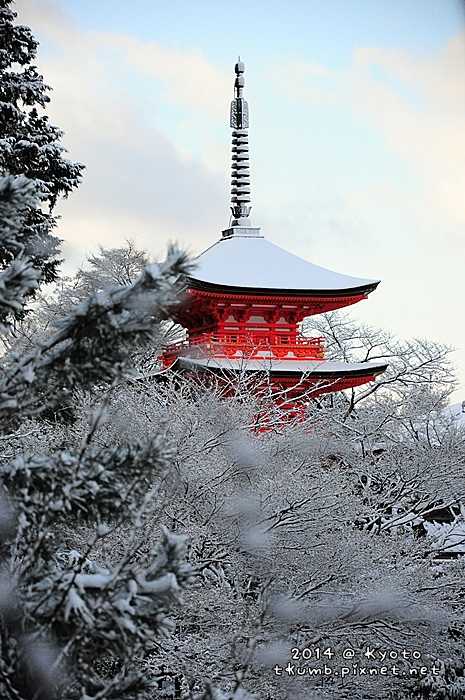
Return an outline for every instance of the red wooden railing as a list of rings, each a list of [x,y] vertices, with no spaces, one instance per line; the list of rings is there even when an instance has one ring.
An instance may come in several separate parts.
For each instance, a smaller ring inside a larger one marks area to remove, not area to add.
[[[273,333],[265,334],[239,333],[203,333],[184,341],[167,347],[164,352],[162,358],[165,365],[169,366],[177,356],[189,353],[189,348],[196,347],[203,350],[209,355],[216,357],[245,357],[253,359],[272,357],[277,359],[296,360],[324,360],[324,339],[320,337],[314,337],[310,338],[298,335],[289,335]]]

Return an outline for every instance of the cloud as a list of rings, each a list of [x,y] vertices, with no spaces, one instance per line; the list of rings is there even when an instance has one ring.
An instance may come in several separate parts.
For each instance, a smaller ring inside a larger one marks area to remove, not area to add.
[[[209,114],[224,120],[225,108],[230,99],[230,89],[231,76],[213,66],[199,51],[186,50],[182,51],[161,45],[153,41],[142,41],[128,35],[105,33],[97,35],[97,40],[111,47],[119,49],[129,65],[137,71],[162,82],[164,89],[164,95],[168,100],[193,109],[199,109],[204,114]]]
[[[62,5],[53,0],[41,0],[40,7],[36,0],[16,0],[16,5],[20,20],[32,25],[33,31],[66,50],[68,56],[75,51],[81,57],[84,53],[83,48],[91,51],[90,62],[94,53],[103,54],[106,47],[118,51],[120,61],[133,68],[136,74],[143,74],[161,83],[164,89],[164,98],[190,109],[199,109],[203,113],[224,119],[225,105],[229,103],[231,75],[210,63],[200,50],[185,49],[181,50],[153,41],[145,41],[127,34],[108,32],[85,31],[80,28],[63,9]]]
[[[411,56],[404,52],[383,51],[374,49],[361,51],[356,56],[356,66],[363,68],[355,80],[356,88],[355,97],[359,99],[360,107],[384,133],[387,143],[415,167],[417,174],[425,189],[426,199],[436,205],[448,218],[451,225],[462,227],[465,223],[465,209],[463,205],[463,194],[465,190],[465,132],[463,125],[465,110],[465,33],[454,38],[433,58],[420,58]],[[376,79],[367,73],[374,67],[383,70],[387,79],[396,82],[399,88],[412,93],[414,99],[409,99],[396,91],[395,86]]]
[[[430,220],[432,207],[436,210],[436,215],[446,217],[449,228],[456,231],[465,225],[465,208],[462,203],[465,189],[465,132],[463,125],[465,110],[465,33],[459,33],[434,55],[421,55],[398,49],[370,48],[359,48],[354,51],[351,66],[339,70],[302,62],[293,62],[282,68],[278,80],[294,97],[312,104],[321,103],[350,107],[357,117],[378,130],[386,145],[414,169],[418,182],[423,188],[424,211],[417,214],[425,221]]]
[[[465,79],[465,32],[453,36],[439,51],[429,53],[376,47],[361,47],[356,49],[349,64],[337,69],[303,61],[281,62],[281,69],[274,74],[281,90],[297,101],[302,112],[321,106],[330,114],[341,114],[340,127],[344,131],[344,119],[350,114],[358,125],[366,125],[372,144],[378,136],[378,143],[396,158],[389,170],[377,172],[375,160],[367,159],[368,177],[349,185],[341,195],[343,201],[334,210],[344,212],[345,220],[357,222],[358,236],[348,236],[346,245],[333,246],[323,264],[341,269],[356,269],[358,256],[384,280],[370,304],[356,309],[367,322],[393,329],[398,335],[434,338],[458,348],[454,356],[461,382],[465,382],[465,330],[460,322],[465,252],[465,208],[463,204],[465,188]],[[360,142],[360,163],[353,162],[355,172],[367,156],[364,144]],[[463,389],[456,394],[456,401],[462,398]]]
[[[65,130],[64,142],[72,157],[85,163],[86,170],[82,186],[59,208],[63,218],[59,233],[66,240],[65,253],[74,265],[99,243],[105,246],[117,245],[129,237],[155,254],[161,254],[168,240],[194,241],[201,245],[209,242],[221,223],[227,223],[226,186],[217,173],[202,162],[183,153],[165,132],[156,114],[148,113],[142,92],[128,96],[124,84],[114,80],[114,75],[128,70],[136,76],[142,72],[162,84],[169,99],[185,108],[215,117],[219,105],[224,105],[225,94],[218,100],[223,90],[221,74],[199,54],[177,51],[122,35],[104,34],[78,29],[57,3],[45,0],[39,4],[33,0],[22,0],[17,3],[18,20],[30,25],[44,45],[44,51],[39,47],[38,65],[53,88],[52,101],[48,109],[51,120]]]

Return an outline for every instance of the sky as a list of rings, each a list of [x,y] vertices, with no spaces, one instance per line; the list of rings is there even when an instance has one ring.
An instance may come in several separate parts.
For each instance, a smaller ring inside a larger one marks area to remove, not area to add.
[[[233,95],[234,64],[239,54],[246,65],[245,96],[249,102],[253,221],[271,241],[312,262],[349,275],[383,280],[374,294],[351,310],[358,322],[388,329],[401,338],[426,338],[452,346],[460,385],[453,400],[465,400],[465,3],[455,0],[259,0],[249,3],[232,3],[221,0],[132,0],[17,0],[18,20],[29,25],[40,42],[37,64],[53,89],[48,114],[65,131],[64,142],[70,157],[87,165],[83,183],[60,208],[60,235],[64,240],[65,271],[72,271],[100,246],[117,247],[129,238],[156,258],[163,257],[168,241],[175,241],[195,255],[217,239],[229,221],[230,146],[229,105]]]

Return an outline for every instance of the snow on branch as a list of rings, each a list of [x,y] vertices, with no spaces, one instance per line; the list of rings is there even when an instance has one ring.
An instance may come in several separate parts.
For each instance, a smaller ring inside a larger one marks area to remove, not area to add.
[[[37,205],[39,199],[35,183],[24,177],[16,177],[8,176],[0,178],[0,246],[2,250],[2,258],[10,259],[9,263],[0,273],[0,322],[4,330],[11,322],[15,315],[23,310],[28,296],[33,290],[37,289],[41,274],[34,266],[32,260],[25,255],[22,234],[25,218],[29,208]]]
[[[0,385],[0,413],[14,411],[23,415],[37,414],[54,405],[66,404],[70,392],[77,387],[90,387],[120,378],[127,367],[128,356],[135,347],[144,346],[153,339],[159,321],[168,318],[173,312],[179,300],[176,285],[177,280],[190,269],[186,254],[171,246],[164,263],[147,265],[142,273],[133,284],[96,292],[78,306],[67,316],[57,322],[57,331],[47,342],[25,357],[16,358],[11,369]]]

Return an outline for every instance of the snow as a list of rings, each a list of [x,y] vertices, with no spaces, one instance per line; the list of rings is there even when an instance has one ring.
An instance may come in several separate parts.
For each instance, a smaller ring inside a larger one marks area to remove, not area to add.
[[[353,289],[370,285],[376,285],[379,281],[347,276],[313,264],[283,249],[260,235],[245,236],[241,235],[234,235],[220,239],[195,259],[196,267],[189,277],[215,285],[263,289],[309,290],[315,291],[342,290]]]
[[[423,525],[426,530],[429,537],[433,539],[433,549],[453,553],[465,553],[465,522],[458,518],[453,523],[446,523],[430,522],[424,521]]]
[[[211,357],[197,358],[183,356],[178,358],[176,364],[183,368],[195,368],[228,369],[236,371],[243,369],[250,371],[280,371],[300,373],[313,373],[321,375],[336,373],[340,375],[348,375],[359,372],[377,374],[384,370],[386,363],[349,363],[334,361],[324,361],[320,360],[310,361],[305,361],[266,359],[262,360],[258,359],[228,358],[215,358]]]
[[[447,417],[452,418],[456,423],[462,425],[465,429],[465,400],[463,402],[451,405],[446,408],[443,413]]]

